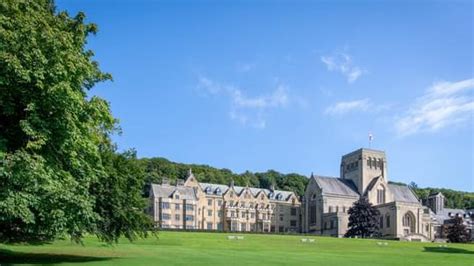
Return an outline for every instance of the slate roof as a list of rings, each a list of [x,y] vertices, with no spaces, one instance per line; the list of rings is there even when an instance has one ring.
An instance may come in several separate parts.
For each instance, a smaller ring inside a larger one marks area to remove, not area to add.
[[[395,201],[411,203],[419,203],[418,199],[413,192],[408,186],[404,185],[399,185],[388,183],[388,188],[393,195]]]
[[[347,179],[338,178],[332,177],[317,176],[313,176],[313,177],[324,193],[331,194],[349,196],[355,197],[359,197],[356,187],[352,181]]]
[[[433,213],[435,214],[433,215],[438,223],[443,224],[445,220],[447,220],[451,219],[450,214],[453,215],[460,214],[458,215],[463,215],[467,212],[465,211],[467,210],[457,209],[444,208],[444,209],[437,213]]]
[[[174,191],[178,190],[181,195],[185,195],[191,199],[195,199],[196,197],[194,190],[191,188],[183,186],[174,186],[168,185],[152,184],[153,193],[158,197],[170,197]],[[249,189],[254,197],[261,191],[262,191],[267,195],[269,199],[274,200],[278,200],[285,201],[294,193],[290,191],[274,190],[265,189],[250,187]],[[219,184],[205,183],[199,183],[202,190],[207,194],[220,195],[224,194],[230,187],[226,185]],[[239,195],[244,191],[246,187],[238,186],[234,186],[235,192]]]
[[[195,200],[197,199],[196,194],[193,188],[189,187],[181,186],[175,186],[163,184],[162,185],[158,184],[152,184],[152,190],[155,197],[159,197],[168,198],[172,196],[175,192],[179,193],[181,199],[190,200]]]
[[[203,191],[209,194],[220,195],[224,193],[228,190],[229,186],[220,184],[204,183],[199,183],[200,186]],[[209,192],[206,191],[210,190],[209,191]]]

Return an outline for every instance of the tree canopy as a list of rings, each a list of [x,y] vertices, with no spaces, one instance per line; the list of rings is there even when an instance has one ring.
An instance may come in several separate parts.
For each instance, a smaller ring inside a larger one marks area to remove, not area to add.
[[[447,233],[447,237],[450,242],[455,243],[465,243],[470,241],[470,234],[467,229],[466,225],[465,225],[462,217],[457,216],[452,219],[452,223],[448,225],[446,229]]]
[[[349,228],[345,235],[347,237],[353,237],[355,236],[363,238],[374,237],[379,235],[379,222],[378,222],[380,214],[378,210],[364,197],[361,197],[358,201],[354,202],[353,206],[348,210],[349,218]]]
[[[86,49],[87,37],[97,32],[97,25],[84,23],[85,15],[80,13],[73,17],[64,12],[56,12],[53,1],[44,0],[29,1],[8,0],[0,2],[0,184],[0,241],[47,241],[59,236],[68,235],[78,241],[85,232],[97,232],[98,227],[103,235],[118,235],[99,222],[106,222],[110,214],[102,212],[105,201],[116,202],[108,198],[103,198],[102,194],[111,176],[128,181],[131,174],[111,170],[115,165],[112,159],[102,156],[113,148],[109,136],[117,126],[117,122],[110,112],[109,103],[98,97],[88,97],[88,91],[98,82],[111,79],[111,75],[101,71],[90,50]],[[135,230],[131,227],[116,229],[130,236],[125,230]],[[141,182],[132,180],[132,190]],[[128,188],[120,187],[125,192]],[[116,194],[108,193],[113,198]],[[107,240],[116,238],[103,237]],[[129,222],[122,218],[123,223]]]

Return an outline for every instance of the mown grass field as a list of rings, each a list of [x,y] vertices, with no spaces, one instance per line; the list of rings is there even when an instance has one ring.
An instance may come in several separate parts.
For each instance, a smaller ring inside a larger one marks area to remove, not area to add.
[[[228,240],[226,236],[235,234],[172,232],[160,232],[157,238],[153,237],[131,243],[124,241],[116,245],[110,246],[97,241],[95,237],[87,237],[82,245],[75,244],[68,241],[57,241],[52,244],[40,245],[0,245],[0,265],[21,265],[30,264],[53,265],[224,265],[237,265],[241,266],[258,265],[374,265],[474,265],[474,244],[447,244],[448,248],[440,248],[436,243],[413,243],[393,241],[385,241],[388,245],[377,245],[378,240],[342,239],[323,237],[285,236],[279,235],[256,235],[244,234],[244,240]],[[315,238],[315,243],[302,243],[300,238]]]

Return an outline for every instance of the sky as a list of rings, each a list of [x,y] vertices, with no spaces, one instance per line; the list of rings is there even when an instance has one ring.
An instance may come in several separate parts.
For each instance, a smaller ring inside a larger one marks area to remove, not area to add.
[[[474,100],[473,1],[249,1],[95,1],[64,0],[56,2],[58,10],[66,10],[73,16],[80,10],[86,13],[87,21],[99,24],[99,33],[89,38],[87,47],[93,50],[102,70],[113,74],[113,81],[97,84],[90,93],[104,98],[110,102],[113,114],[120,120],[122,134],[113,136],[120,150],[135,148],[139,157],[164,157],[176,162],[205,164],[238,172],[275,170],[285,173],[293,172],[309,176],[313,172],[320,175],[339,176],[340,156],[362,147],[385,150],[388,162],[388,180],[402,182],[414,182],[423,187],[442,187],[474,192]],[[368,133],[374,137],[369,144]]]

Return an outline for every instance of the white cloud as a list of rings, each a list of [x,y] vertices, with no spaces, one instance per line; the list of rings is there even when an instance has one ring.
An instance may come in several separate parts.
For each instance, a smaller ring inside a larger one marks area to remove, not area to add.
[[[358,66],[354,65],[353,60],[351,56],[345,53],[337,53],[330,56],[321,56],[321,60],[326,66],[329,71],[334,71],[339,72],[346,77],[348,83],[354,83],[358,78],[367,73],[367,71],[363,69]]]
[[[324,113],[330,115],[341,115],[357,111],[366,111],[370,108],[370,103],[369,99],[362,99],[360,100],[349,101],[337,102],[336,104],[332,105],[327,108],[326,109]]]
[[[229,115],[231,119],[237,121],[243,125],[245,125],[257,128],[266,128],[266,120],[265,118],[270,109],[275,109],[284,107],[288,105],[290,97],[289,98],[287,86],[279,85],[269,94],[261,95],[252,97],[247,95],[240,89],[235,86],[221,84],[206,77],[200,76],[198,87],[206,90],[211,94],[218,94],[228,98],[230,101],[230,108]]]
[[[456,82],[437,82],[427,89],[425,95],[420,97],[409,107],[408,111],[396,120],[395,128],[400,136],[405,136],[415,134],[421,132],[434,132],[451,125],[460,124],[464,123],[470,120],[472,121],[474,110],[474,103],[472,93],[474,86],[474,79],[469,79]]]

